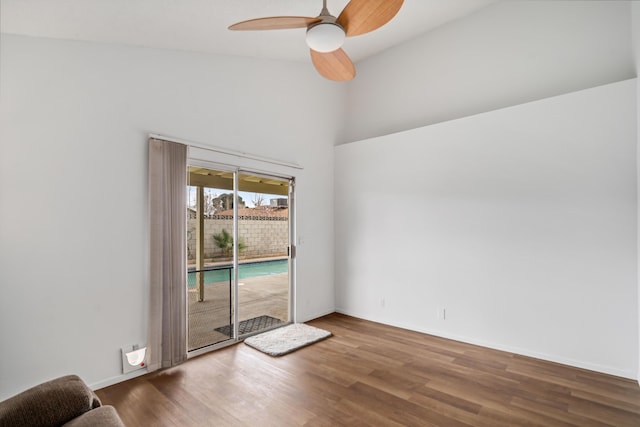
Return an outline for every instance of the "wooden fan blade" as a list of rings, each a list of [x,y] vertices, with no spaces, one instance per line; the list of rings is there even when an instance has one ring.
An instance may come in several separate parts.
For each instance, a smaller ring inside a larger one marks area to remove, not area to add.
[[[401,7],[404,0],[351,0],[338,17],[337,21],[345,30],[348,37],[364,34],[372,31],[384,25],[388,22],[397,14]]]
[[[313,64],[319,73],[325,78],[336,81],[347,81],[353,79],[356,73],[354,65],[346,53],[342,49],[338,49],[332,52],[323,53],[312,50],[310,50]]]
[[[320,18],[293,16],[280,16],[276,17],[270,17],[253,19],[236,23],[227,28],[231,30],[269,30],[282,29],[305,28],[312,24],[322,21],[322,19]]]

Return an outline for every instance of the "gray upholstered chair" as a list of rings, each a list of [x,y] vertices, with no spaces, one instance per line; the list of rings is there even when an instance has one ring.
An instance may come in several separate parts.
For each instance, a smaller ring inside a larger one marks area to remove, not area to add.
[[[43,383],[31,388],[0,403],[0,427],[8,427],[67,426],[76,427],[80,426],[107,427],[112,426],[125,427],[113,406],[103,406],[98,398],[77,375],[68,375]]]

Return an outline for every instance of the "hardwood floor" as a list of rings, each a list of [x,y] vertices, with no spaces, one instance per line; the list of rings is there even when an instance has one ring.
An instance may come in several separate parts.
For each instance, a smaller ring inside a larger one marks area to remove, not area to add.
[[[435,337],[336,314],[332,314],[308,323],[333,332],[333,337],[280,358],[273,358],[242,344],[230,347],[192,359],[180,366],[105,388],[97,392],[103,403],[114,405],[128,426],[300,426],[539,426],[640,426],[640,389],[637,382]]]

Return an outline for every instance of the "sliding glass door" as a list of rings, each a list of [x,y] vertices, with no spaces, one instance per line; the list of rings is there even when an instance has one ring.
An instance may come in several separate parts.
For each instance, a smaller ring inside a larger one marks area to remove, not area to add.
[[[189,170],[187,247],[188,265],[188,352],[197,352],[241,339],[245,336],[286,324],[291,320],[291,299],[292,279],[291,268],[292,212],[293,180],[238,170],[190,165]]]
[[[193,351],[233,339],[234,289],[233,229],[234,172],[189,166],[188,187],[188,213],[187,238],[188,294],[187,303],[188,351]],[[219,236],[228,236],[225,240]],[[222,246],[216,245],[219,240]]]
[[[238,210],[239,258],[238,304],[239,334],[241,336],[272,328],[289,322],[290,318],[289,266],[290,230],[290,208],[289,191],[291,187],[291,180],[242,172],[240,172],[238,182],[239,193],[249,197]]]

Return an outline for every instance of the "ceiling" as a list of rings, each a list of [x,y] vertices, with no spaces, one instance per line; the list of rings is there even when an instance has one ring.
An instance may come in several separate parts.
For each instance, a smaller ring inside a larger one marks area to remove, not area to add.
[[[322,8],[322,0],[0,0],[0,30],[4,33],[110,43],[283,60],[309,61],[309,52],[304,40],[304,29],[251,32],[228,31],[227,27],[235,22],[260,17],[285,15],[298,16],[317,16]],[[354,62],[358,61],[486,6],[497,0],[405,0],[401,10],[391,22],[374,32],[346,40],[344,47]],[[328,0],[327,7],[337,17],[349,0]]]

